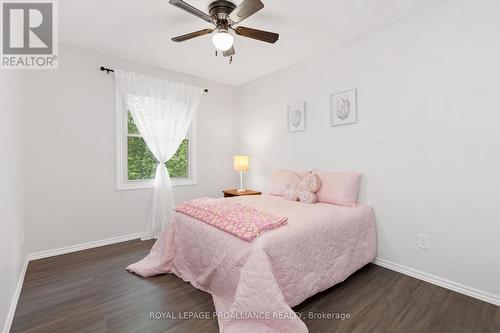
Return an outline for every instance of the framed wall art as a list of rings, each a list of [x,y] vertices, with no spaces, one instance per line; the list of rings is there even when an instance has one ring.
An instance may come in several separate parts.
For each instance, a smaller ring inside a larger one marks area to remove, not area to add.
[[[356,89],[348,90],[336,93],[330,95],[331,111],[331,126],[339,126],[353,124],[357,123],[357,94]]]
[[[305,131],[306,114],[305,103],[300,103],[296,104],[292,104],[287,106],[287,114],[288,128],[288,132],[296,132]]]

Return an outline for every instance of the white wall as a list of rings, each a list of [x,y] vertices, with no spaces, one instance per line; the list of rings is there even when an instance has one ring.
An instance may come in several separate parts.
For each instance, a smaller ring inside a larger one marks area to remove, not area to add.
[[[266,189],[271,171],[277,168],[319,168],[327,170],[362,170],[365,174],[361,199],[373,205],[378,220],[378,257],[500,296],[500,175],[500,97],[500,2],[496,0],[458,0],[447,2],[431,10],[390,26],[243,86],[238,89],[240,110],[239,128],[242,136],[240,152],[251,155],[251,170],[248,176],[249,188]],[[334,128],[329,126],[329,94],[354,87],[358,90],[359,124]],[[307,101],[307,130],[302,133],[286,133],[286,104]],[[431,251],[417,249],[417,233],[428,233],[431,237]]]
[[[5,323],[23,265],[25,255],[22,236],[24,226],[23,207],[23,187],[22,150],[23,141],[21,124],[23,117],[21,110],[21,102],[22,74],[17,71],[0,71],[0,174],[1,178],[0,185],[0,316],[0,329],[4,329]]]
[[[29,82],[25,88],[26,103],[27,207],[27,249],[29,253],[135,233],[143,231],[152,190],[116,191],[115,180],[115,120],[114,79],[97,69],[101,66],[118,68],[167,78],[208,88],[209,92],[204,96],[198,111],[198,184],[194,186],[176,187],[174,191],[177,202],[200,196],[221,196],[220,190],[236,184],[236,176],[232,169],[232,158],[236,145],[234,124],[236,113],[235,88],[167,70],[148,66],[64,45],[60,52],[60,69],[52,71],[31,71],[26,73]]]

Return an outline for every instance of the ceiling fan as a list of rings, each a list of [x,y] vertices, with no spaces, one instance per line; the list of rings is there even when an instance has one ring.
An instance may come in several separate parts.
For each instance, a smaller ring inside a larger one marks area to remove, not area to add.
[[[279,34],[271,32],[254,29],[237,25],[263,8],[264,4],[259,0],[245,0],[238,6],[227,0],[219,0],[212,2],[209,6],[209,15],[182,0],[169,0],[169,3],[216,26],[214,29],[209,28],[186,34],[172,38],[173,42],[183,42],[190,39],[210,34],[215,31],[212,37],[212,41],[215,47],[218,51],[222,51],[224,57],[230,57],[230,64],[232,61],[232,57],[235,53],[234,42],[234,37],[229,33],[230,29],[238,35],[270,43],[275,43],[279,38]]]

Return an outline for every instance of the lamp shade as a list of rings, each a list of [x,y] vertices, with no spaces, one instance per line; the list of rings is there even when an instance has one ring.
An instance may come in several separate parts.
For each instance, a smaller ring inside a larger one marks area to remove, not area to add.
[[[238,155],[234,156],[234,170],[239,171],[247,171],[249,168],[249,157],[247,156]]]

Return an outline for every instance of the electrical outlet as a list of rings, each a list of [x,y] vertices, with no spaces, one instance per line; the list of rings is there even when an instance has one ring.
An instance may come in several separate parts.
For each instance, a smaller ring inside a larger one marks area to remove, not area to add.
[[[427,234],[420,233],[419,235],[418,233],[418,247],[422,249],[429,250],[430,250],[430,236]]]

